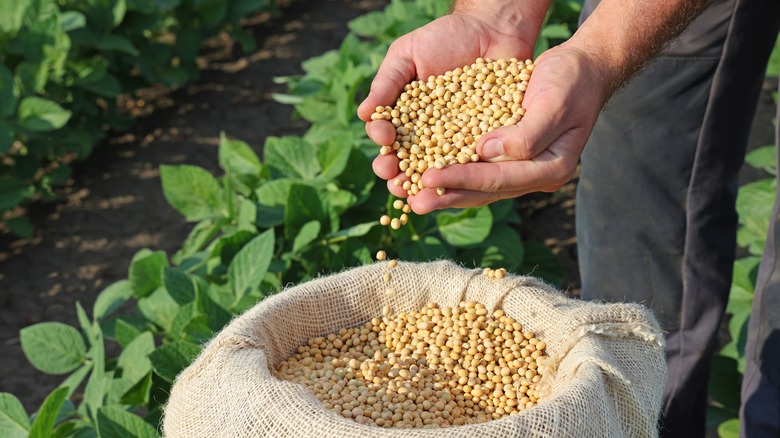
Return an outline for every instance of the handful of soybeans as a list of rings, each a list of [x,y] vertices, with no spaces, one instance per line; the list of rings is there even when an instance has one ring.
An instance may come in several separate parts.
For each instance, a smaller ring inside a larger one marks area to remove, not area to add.
[[[369,424],[387,428],[431,428],[480,423],[518,413],[536,405],[540,397],[535,385],[540,381],[539,367],[545,359],[546,344],[501,310],[490,312],[480,303],[462,301],[458,306],[441,308],[432,303],[416,312],[391,315],[389,307],[385,307],[382,318],[376,317],[361,327],[343,329],[323,337],[312,338],[291,357],[280,363],[274,373],[277,378],[303,384],[308,387],[326,408],[362,424]]]
[[[378,106],[371,120],[389,120],[396,129],[396,138],[392,145],[380,147],[380,155],[395,153],[400,160],[399,169],[410,179],[403,181],[399,178],[393,181],[396,186],[401,186],[410,195],[415,195],[424,188],[421,178],[423,173],[430,167],[442,168],[448,164],[476,162],[480,159],[475,147],[481,136],[499,127],[517,124],[526,113],[521,104],[534,67],[533,60],[520,61],[514,58],[495,60],[479,58],[474,63],[438,76],[430,76],[426,80],[414,81],[406,85],[395,106]],[[446,193],[442,187],[436,190],[440,196]]]

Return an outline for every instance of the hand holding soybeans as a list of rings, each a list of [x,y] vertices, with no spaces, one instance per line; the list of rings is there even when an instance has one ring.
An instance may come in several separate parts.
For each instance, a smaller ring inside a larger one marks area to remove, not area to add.
[[[418,182],[423,187],[415,192],[402,184],[412,178],[399,171],[399,159],[396,154],[379,155],[373,165],[375,173],[388,181],[388,189],[396,196],[410,198],[406,201],[416,213],[423,214],[433,210],[454,207],[463,208],[483,205],[502,199],[515,197],[535,191],[554,191],[571,179],[574,174],[579,157],[599,112],[610,92],[611,78],[601,71],[599,62],[589,53],[578,48],[576,43],[565,43],[541,55],[533,67],[533,76],[522,100],[523,122],[484,133],[468,148],[474,157],[460,162],[475,161],[463,166],[437,166],[427,169]],[[430,76],[473,64],[478,57],[507,58],[530,53],[531,47],[525,43],[527,38],[513,37],[487,26],[483,20],[467,14],[452,13],[399,39],[391,47],[373,83],[371,92],[359,109],[359,115],[367,124],[368,135],[381,146],[391,146],[396,139],[396,128],[386,120],[370,120],[378,106],[393,106],[405,87],[413,81],[424,82]]]

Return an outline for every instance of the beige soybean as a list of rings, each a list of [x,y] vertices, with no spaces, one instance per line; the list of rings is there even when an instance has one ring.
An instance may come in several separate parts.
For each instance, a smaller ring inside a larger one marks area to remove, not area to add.
[[[425,171],[432,167],[440,169],[452,164],[464,164],[479,161],[479,156],[476,152],[476,144],[482,136],[499,127],[513,125],[521,121],[525,113],[522,102],[535,65],[532,60],[478,58],[473,64],[407,84],[394,106],[377,106],[370,119],[391,121],[396,131],[396,137],[393,144],[380,147],[380,154],[385,155],[393,153],[399,158],[399,170],[405,173],[409,180],[401,183],[399,179],[396,185],[401,185],[408,195],[415,195],[425,188],[420,178]],[[446,190],[442,188],[436,191],[442,196]]]
[[[417,311],[394,314],[388,305],[383,308],[381,317],[375,317],[362,326],[342,329],[324,336],[312,338],[273,370],[277,378],[302,384],[309,388],[325,407],[344,417],[362,424],[387,428],[436,428],[481,423],[515,414],[535,406],[539,401],[538,383],[541,378],[539,367],[546,358],[546,344],[500,309],[491,312],[481,304],[472,301],[461,303],[454,307],[440,307],[432,303]]]

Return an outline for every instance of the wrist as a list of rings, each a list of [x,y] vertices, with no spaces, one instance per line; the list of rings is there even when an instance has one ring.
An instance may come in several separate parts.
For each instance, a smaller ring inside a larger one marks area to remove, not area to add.
[[[633,62],[630,50],[622,50],[616,46],[615,41],[602,34],[596,29],[583,25],[577,31],[570,39],[560,45],[564,47],[579,51],[587,58],[589,63],[598,71],[598,75],[605,91],[605,100],[608,100],[615,91],[620,88],[633,72]]]
[[[480,21],[495,31],[499,33],[521,39],[533,46],[547,13],[551,0],[456,0],[453,4],[452,13],[470,16]]]
[[[571,47],[581,50],[589,55],[603,72],[612,81],[613,92],[640,70],[661,51],[664,46],[681,32],[710,2],[709,0],[661,0],[654,2],[626,2],[618,0],[602,0],[567,43]]]

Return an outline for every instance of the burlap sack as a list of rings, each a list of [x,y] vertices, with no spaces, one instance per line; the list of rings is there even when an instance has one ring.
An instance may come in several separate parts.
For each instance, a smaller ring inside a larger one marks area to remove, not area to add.
[[[595,304],[572,299],[534,278],[513,276],[500,280],[485,278],[480,270],[467,270],[449,262],[418,264],[401,262],[395,269],[382,262],[304,283],[261,302],[228,325],[206,347],[200,356],[177,377],[164,413],[163,430],[167,438],[286,436],[319,437],[528,437],[640,437],[657,435],[656,423],[666,376],[662,335],[653,316],[639,304]],[[546,394],[537,406],[519,414],[481,424],[437,429],[390,429],[361,425],[324,408],[305,386],[275,379],[269,371],[310,338],[367,322],[389,304],[394,312],[417,310],[429,302],[451,307],[464,299],[484,303],[488,309],[500,308],[546,341],[550,358],[540,385]],[[387,297],[383,273],[391,269],[396,296]]]

